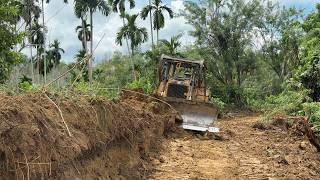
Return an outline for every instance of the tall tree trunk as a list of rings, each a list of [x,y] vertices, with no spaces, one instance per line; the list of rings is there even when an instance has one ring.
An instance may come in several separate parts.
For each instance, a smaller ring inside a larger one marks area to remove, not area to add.
[[[152,12],[151,10],[149,15],[150,17],[150,25],[151,35],[152,47],[152,51],[154,48],[154,44],[153,33],[153,29],[152,16]],[[149,0],[149,6],[151,6],[151,0]]]
[[[44,8],[44,0],[42,0],[42,15],[43,27],[44,39],[44,43],[43,47],[44,45],[43,49],[44,53],[43,59],[44,63],[44,84],[46,84],[47,76],[47,65],[45,51],[46,53],[46,40],[45,25],[45,19],[44,15],[45,17]]]
[[[32,42],[31,38],[32,40],[32,36],[31,32],[32,34],[31,30],[32,26],[31,21],[32,21],[31,19],[29,26],[29,30],[30,36],[29,34],[29,38],[28,42],[29,40],[30,54],[30,67],[32,82],[33,84],[35,79],[34,77],[34,73],[33,58],[33,54],[32,50],[33,52],[32,47],[33,49],[32,45],[33,46]]]
[[[132,71],[132,75],[134,80],[136,81],[137,79],[135,71],[134,62],[134,45],[131,44],[131,57]],[[132,41],[131,42],[132,44]]]
[[[83,46],[84,49],[83,49],[85,52],[86,55],[87,51],[87,37],[86,26],[85,19],[84,21],[83,17],[81,17],[82,22],[83,34],[82,42]]]
[[[125,37],[126,43],[128,50],[128,54],[130,54],[130,49],[128,39],[129,38]],[[123,26],[125,26],[125,22],[124,15],[122,15]]]
[[[37,75],[37,80],[38,84],[42,84],[40,82],[40,52],[39,48],[40,50],[40,45],[38,44],[36,48],[37,48],[37,69],[36,67]]]
[[[157,46],[159,43],[159,29],[157,29]]]
[[[92,70],[93,66],[92,68],[93,54],[93,11],[94,10],[90,9],[90,21],[91,37],[90,52],[90,58],[88,62],[88,66],[89,80],[90,85],[92,85],[93,79],[92,74]]]

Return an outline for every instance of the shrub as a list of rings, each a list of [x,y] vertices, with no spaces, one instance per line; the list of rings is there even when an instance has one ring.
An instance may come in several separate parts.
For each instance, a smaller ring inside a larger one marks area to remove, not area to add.
[[[268,109],[272,109],[271,110],[280,112],[286,115],[295,115],[300,114],[303,108],[302,105],[305,102],[309,101],[309,99],[306,91],[285,91],[280,94],[276,96],[270,96],[266,98],[266,100],[265,107]]]
[[[220,112],[223,112],[226,106],[226,103],[224,102],[219,98],[212,98],[211,97],[210,102],[216,105]]]
[[[148,79],[143,77],[138,80],[136,80],[130,83],[128,83],[126,87],[130,89],[141,89],[139,88],[143,89],[146,93],[150,94],[152,93],[154,88],[153,87],[152,82]]]
[[[304,103],[303,105],[303,109],[305,113],[305,114],[308,118],[309,123],[311,123],[314,127],[314,129],[319,135],[320,131],[320,102],[314,102],[310,103]]]

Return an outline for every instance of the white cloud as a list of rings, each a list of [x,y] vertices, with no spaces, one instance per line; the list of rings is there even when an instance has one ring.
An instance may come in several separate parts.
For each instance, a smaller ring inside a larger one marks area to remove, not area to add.
[[[54,39],[58,39],[61,43],[61,47],[67,52],[62,56],[64,62],[72,62],[74,56],[81,47],[81,43],[78,39],[75,31],[75,27],[81,24],[80,20],[74,15],[73,7],[74,3],[73,0],[69,0],[69,4],[64,4],[62,0],[55,0],[45,5],[45,17],[47,22],[46,24],[48,28],[48,39],[46,40],[53,42]],[[106,17],[98,13],[94,13],[94,48],[105,33],[105,35],[95,52],[97,62],[104,59],[106,55],[109,56],[115,51],[120,51],[127,54],[127,47],[116,45],[115,41],[116,33],[122,25],[122,21],[118,15],[114,13]],[[161,39],[168,38],[179,33],[183,33],[186,35],[182,38],[183,44],[188,44],[192,43],[191,39],[186,33],[193,28],[189,25],[186,25],[184,17],[176,17],[170,20],[166,14],[165,28],[161,29],[159,34]],[[168,0],[163,2],[171,7],[176,13],[183,9],[183,0]],[[144,20],[138,19],[137,24],[142,27],[145,27],[150,33],[150,28],[149,19]],[[137,1],[137,7],[129,11],[130,14],[139,13],[144,5],[141,1]],[[142,45],[142,50],[150,49],[151,37],[149,37],[149,42]],[[154,33],[154,38],[156,41],[156,33]],[[23,51],[27,53],[29,51]]]
[[[75,17],[73,9],[74,1],[70,0],[68,4],[64,4],[62,0],[56,0],[45,6],[46,19],[51,18],[47,24],[49,32],[48,34],[48,38],[51,42],[55,39],[58,39],[61,43],[62,48],[67,52],[63,56],[63,61],[68,62],[73,61],[73,57],[80,48],[81,50],[81,43],[77,38],[77,34],[75,31],[75,27],[81,24],[80,20]],[[94,18],[94,48],[103,35],[106,34],[100,45],[97,48],[95,53],[97,62],[104,59],[106,55],[110,56],[111,53],[117,50],[126,53],[127,49],[125,45],[121,47],[121,46],[115,44],[116,33],[122,25],[122,21],[117,14],[113,13],[107,17],[103,16],[99,13],[95,13]],[[166,22],[164,28],[160,30],[160,39],[169,39],[170,37],[179,33],[183,33],[184,35],[181,40],[184,45],[189,45],[193,43],[195,39],[188,35],[188,31],[192,30],[192,26],[186,24],[186,20],[182,17],[176,17],[170,20],[166,14]],[[284,5],[295,4],[309,6],[313,6],[319,0],[273,0],[280,2]],[[163,2],[172,7],[173,11],[177,13],[184,9],[183,2],[185,0],[164,0]],[[137,7],[129,11],[130,14],[139,13],[144,5],[146,5],[147,1],[137,1]],[[137,24],[142,27],[146,27],[150,31],[149,19],[144,20],[138,19]],[[150,48],[151,40],[151,36],[148,42],[142,45],[142,49],[145,50]],[[156,41],[156,33],[154,33],[155,39]]]

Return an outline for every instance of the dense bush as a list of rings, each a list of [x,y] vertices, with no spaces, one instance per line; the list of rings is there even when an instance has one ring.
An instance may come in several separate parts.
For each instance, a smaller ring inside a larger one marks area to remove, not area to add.
[[[320,101],[320,59],[319,57],[315,57],[311,64],[307,69],[300,77],[302,84],[307,88],[311,90],[311,92],[310,94],[313,100],[316,101]]]
[[[305,114],[308,118],[310,124],[311,123],[318,134],[320,134],[320,103],[318,102],[313,102],[311,103],[304,103],[303,105],[303,109],[305,113]]]
[[[127,86],[125,87],[132,89],[143,89],[146,93],[150,94],[152,93],[154,89],[151,81],[144,77],[140,78],[139,79],[127,84]]]

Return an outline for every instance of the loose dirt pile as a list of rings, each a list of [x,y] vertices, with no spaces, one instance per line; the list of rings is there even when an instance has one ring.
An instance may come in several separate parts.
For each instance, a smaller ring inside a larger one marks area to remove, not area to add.
[[[144,97],[137,97],[140,101],[125,95],[121,101],[107,101],[99,98],[91,99],[87,97],[72,97],[68,98],[50,97],[53,102],[43,93],[17,96],[0,95],[0,179],[122,179],[143,179],[148,173],[148,163],[149,153],[156,152],[162,135],[171,128],[176,115],[166,105]],[[57,107],[62,111],[62,118]]]
[[[315,134],[310,125],[305,117],[289,117],[275,116],[271,121],[267,123],[259,121],[254,124],[252,128],[262,129],[260,130],[275,129],[280,129],[289,133],[291,133],[297,136],[303,136],[307,137],[312,145],[316,148],[319,153],[320,151],[320,137]]]
[[[154,170],[150,177],[150,179],[213,179],[320,179],[320,155],[314,146],[310,144],[308,138],[304,136],[289,132],[280,128],[272,128],[263,130],[251,127],[260,119],[256,114],[236,114],[233,118],[223,119],[218,121],[217,125],[222,132],[216,135],[221,138],[210,137],[183,131],[173,134],[162,143],[164,147],[161,153],[153,158]]]

